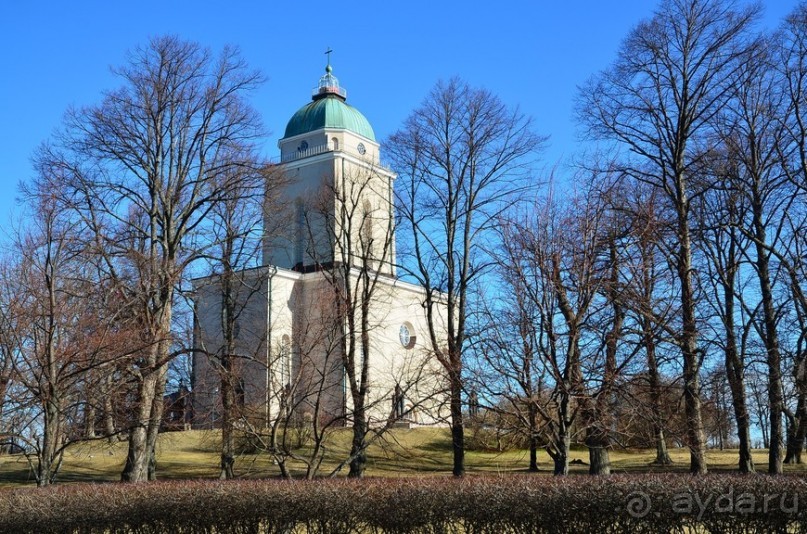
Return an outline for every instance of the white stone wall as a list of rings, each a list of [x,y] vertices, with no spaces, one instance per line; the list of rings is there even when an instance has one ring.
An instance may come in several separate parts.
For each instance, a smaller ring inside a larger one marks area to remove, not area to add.
[[[325,274],[320,272],[303,274],[283,269],[266,268],[253,271],[249,287],[261,288],[242,292],[245,302],[239,304],[237,347],[240,355],[238,369],[244,379],[244,398],[254,418],[267,417],[269,421],[278,416],[284,388],[290,387],[294,394],[292,405],[301,413],[311,413],[316,400],[321,400],[320,417],[340,417],[351,410],[350,394],[344,382],[341,342],[345,330],[342,322],[337,319],[332,286]],[[394,389],[399,386],[405,397],[405,421],[415,424],[441,424],[448,415],[441,368],[434,358],[429,339],[421,289],[388,277],[380,277],[373,297],[369,325],[370,349],[370,389],[368,407],[372,425],[384,424],[392,414]],[[194,363],[194,410],[197,426],[215,426],[220,417],[219,376],[216,370],[216,360],[222,349],[220,290],[216,278],[197,281],[197,322]],[[400,339],[401,325],[406,325],[413,339],[410,346],[403,346]]]
[[[268,347],[266,343],[267,335],[267,285],[261,269],[240,272],[240,277],[234,281],[235,307],[235,350],[232,358],[234,371],[244,382],[237,387],[243,390],[245,405],[264,406],[267,376]],[[217,276],[196,281],[196,318],[194,346],[193,390],[194,394],[194,419],[207,427],[219,420],[221,410],[219,394],[221,383],[221,376],[218,371],[224,348],[222,321],[222,290]]]

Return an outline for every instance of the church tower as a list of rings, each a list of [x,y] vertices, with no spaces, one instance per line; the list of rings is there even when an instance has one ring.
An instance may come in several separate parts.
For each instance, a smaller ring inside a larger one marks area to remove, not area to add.
[[[369,259],[371,268],[391,276],[395,274],[394,234],[392,225],[393,189],[394,174],[380,163],[379,145],[372,128],[366,118],[355,108],[346,103],[348,93],[340,85],[329,62],[313,91],[312,99],[291,117],[279,142],[281,165],[289,185],[285,188],[280,204],[284,209],[279,213],[267,212],[266,228],[273,229],[264,245],[264,265],[272,265],[304,273],[329,267],[335,262],[358,264]],[[271,219],[280,216],[281,221]]]
[[[222,418],[221,365],[225,355],[238,364],[226,378],[237,382],[240,415],[265,429],[292,413],[348,423],[352,400],[346,376],[348,344],[357,335],[349,330],[349,314],[366,313],[356,323],[366,329],[359,336],[366,344],[353,365],[367,364],[367,391],[366,407],[370,425],[399,424],[437,424],[445,418],[445,386],[429,343],[423,288],[396,278],[393,203],[394,173],[382,164],[375,134],[367,119],[347,102],[347,93],[340,85],[329,62],[309,101],[292,115],[279,142],[280,161],[272,177],[282,178],[267,189],[262,267],[237,272],[227,286],[230,294],[225,297],[223,280],[215,274],[194,280],[195,306],[193,385],[194,426],[215,428]],[[225,344],[222,325],[223,303],[234,303],[234,343]],[[347,295],[369,295],[365,302],[347,300]],[[446,310],[437,309],[438,320]]]

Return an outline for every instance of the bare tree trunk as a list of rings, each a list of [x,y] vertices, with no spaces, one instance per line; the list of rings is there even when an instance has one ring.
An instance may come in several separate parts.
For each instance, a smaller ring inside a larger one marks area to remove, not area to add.
[[[538,464],[537,453],[540,443],[538,433],[537,409],[534,404],[535,401],[531,400],[528,408],[529,428],[530,435],[529,442],[529,453],[530,455],[528,472],[538,472],[539,468]]]
[[[0,421],[4,413],[4,408],[6,396],[7,388],[8,390],[9,379],[4,376],[0,373]]]
[[[701,352],[697,346],[697,324],[696,320],[694,290],[692,279],[692,265],[691,236],[689,226],[689,205],[686,194],[685,178],[681,174],[676,179],[678,197],[682,205],[678,215],[678,232],[679,246],[677,262],[678,275],[681,286],[682,330],[680,341],[683,360],[683,379],[684,397],[687,426],[687,444],[690,450],[690,472],[694,474],[704,474],[708,471],[705,455],[706,445],[702,418],[699,377],[701,364]]]
[[[221,391],[222,407],[222,438],[220,460],[220,479],[230,479],[234,478],[234,473],[233,468],[235,459],[234,450],[234,442],[233,413],[235,401],[235,394],[233,381],[234,377],[231,371],[229,361],[232,356],[226,355],[222,355],[222,362]]]
[[[239,379],[234,369],[235,345],[234,341],[235,315],[235,304],[232,269],[229,263],[229,259],[232,255],[231,239],[226,241],[224,257],[224,272],[221,280],[222,320],[223,344],[220,365],[220,381],[222,408],[222,438],[220,456],[220,479],[234,479],[234,432],[236,400],[235,389],[236,383]]]
[[[95,419],[96,421],[96,408],[92,402],[88,402],[85,411],[85,436],[88,438],[95,438],[96,436]]]
[[[586,434],[585,443],[589,451],[589,474],[594,475],[609,475],[611,471],[610,455],[608,449],[610,445],[606,432],[595,423],[587,427]]]
[[[754,388],[753,393],[754,400],[758,417],[757,418],[757,422],[762,438],[763,444],[763,448],[769,448],[770,444],[768,432],[769,428],[767,424],[767,413],[765,409],[767,406],[765,402],[761,399],[761,394],[757,388]]]
[[[44,321],[42,326],[44,341],[42,357],[44,365],[41,370],[45,383],[38,400],[44,404],[43,411],[42,445],[39,451],[37,485],[42,486],[51,484],[55,476],[54,463],[63,438],[62,393],[59,389],[59,372],[57,364],[57,341],[59,334],[57,327],[58,318],[57,279],[59,275],[58,267],[59,263],[57,247],[53,247],[53,241],[49,241],[44,264],[44,283],[47,293]],[[53,219],[48,219],[46,225],[50,229],[48,238],[52,238]]]
[[[781,359],[776,324],[776,312],[769,270],[769,252],[766,246],[766,229],[763,220],[763,211],[762,200],[758,187],[758,182],[755,182],[752,202],[753,220],[756,250],[756,269],[760,285],[760,295],[763,311],[764,334],[763,339],[767,354],[766,361],[768,368],[768,399],[770,410],[770,441],[768,470],[769,474],[781,474],[783,470],[783,440],[782,417],[784,413],[784,402],[782,392]]]
[[[365,438],[367,433],[367,417],[363,399],[361,399],[360,406],[354,406],[353,435],[351,449],[351,454],[353,458],[351,462],[348,477],[355,478],[361,478],[366,468],[367,459],[366,448],[367,446]]]
[[[785,464],[802,464],[802,457],[807,430],[806,420],[807,416],[805,413],[804,400],[800,397],[796,415],[793,422],[794,427],[792,432],[788,431],[788,440],[786,453],[784,461]]]
[[[165,362],[159,368],[159,376],[157,381],[155,395],[153,399],[147,436],[147,445],[149,453],[148,462],[148,480],[152,481],[156,480],[156,447],[158,436],[163,418],[165,386],[166,385],[168,368],[168,343],[164,342],[160,345],[164,347],[161,353],[161,361]]]
[[[552,447],[547,447],[547,452],[553,461],[553,476],[564,476],[568,475],[569,469],[569,455],[571,444],[571,436],[565,424],[561,422],[556,441]]]
[[[164,362],[143,376],[138,386],[136,417],[130,431],[127,459],[121,475],[121,482],[140,482],[148,480],[152,480],[156,477],[154,453],[163,413],[163,398],[168,366],[167,360],[168,350],[168,340],[163,340],[153,349],[157,353],[151,356],[156,360]],[[162,321],[170,325],[170,305]]]
[[[750,418],[747,407],[744,382],[744,368],[738,355],[735,337],[727,328],[726,367],[727,376],[732,396],[732,404],[736,421],[739,444],[739,451],[738,468],[741,473],[750,473],[755,471],[751,450],[750,425]]]
[[[454,364],[449,373],[450,399],[451,432],[452,438],[453,462],[453,467],[452,472],[455,477],[460,477],[464,475],[465,469],[464,426],[462,408],[462,381],[460,375],[461,364],[458,365]]]
[[[644,223],[646,227],[639,232],[639,251],[642,268],[641,277],[641,299],[640,306],[641,310],[638,317],[641,329],[641,343],[645,351],[650,402],[650,414],[656,451],[656,457],[652,464],[663,466],[671,465],[672,461],[669,455],[664,430],[664,418],[661,405],[662,389],[656,354],[656,340],[653,326],[652,311],[656,281],[654,275],[655,258],[653,252],[656,236],[652,234],[653,225],[656,224],[655,215],[651,209]]]
[[[750,473],[755,471],[751,450],[750,425],[750,418],[747,406],[745,386],[745,368],[743,360],[740,355],[735,329],[735,303],[734,288],[738,265],[735,263],[736,241],[732,238],[729,244],[728,258],[731,264],[726,267],[722,283],[725,305],[724,317],[725,337],[725,367],[732,398],[732,405],[736,422],[739,447],[738,469],[742,473]]]
[[[793,373],[797,394],[797,406],[796,411],[793,417],[792,427],[792,432],[788,432],[788,437],[787,448],[784,463],[789,464],[801,464],[805,441],[807,437],[807,387],[805,373],[805,364],[804,357],[800,356],[794,364],[794,369]]]
[[[103,415],[104,427],[106,435],[111,442],[115,438],[116,432],[114,414],[114,410],[112,398],[112,394],[109,387],[109,382],[111,378],[110,376],[106,382],[106,386],[103,395]]]
[[[611,475],[611,467],[610,458],[608,450],[608,445],[600,442],[596,432],[590,441],[587,437],[586,444],[589,449],[589,457],[590,463],[589,470],[589,474],[594,475]]]
[[[55,477],[54,465],[60,445],[61,423],[60,425],[61,411],[57,399],[52,396],[46,400],[44,415],[44,423],[42,431],[42,445],[39,454],[36,480],[39,487],[50,485]],[[51,390],[50,395],[54,394]]]
[[[372,240],[363,247],[367,251],[363,254],[362,267],[360,276],[362,287],[358,291],[360,318],[360,331],[356,331],[354,310],[356,306],[349,306],[348,326],[349,330],[350,356],[347,361],[348,377],[352,384],[351,389],[353,401],[353,432],[350,468],[348,476],[352,478],[361,478],[366,468],[367,460],[367,449],[368,416],[366,408],[369,379],[370,349],[370,305],[373,295],[370,276],[370,266],[369,262]],[[358,341],[361,358],[359,363],[360,371],[360,377],[356,382],[355,371],[356,341]],[[345,279],[349,281],[349,273],[345,273]]]
[[[660,424],[654,424],[654,433],[656,448],[656,458],[653,463],[659,465],[670,465],[673,463],[669,455],[663,428]]]
[[[786,464],[791,463],[792,459],[791,451],[795,440],[797,426],[795,414],[786,409],[784,413],[785,421],[785,455],[783,463]]]
[[[805,441],[807,438],[807,362],[800,344],[796,359],[793,365],[793,375],[797,393],[797,407],[795,415],[795,420],[796,428],[792,443],[788,443],[788,448],[786,456],[785,463],[790,463],[801,464]],[[803,328],[803,320],[801,316],[799,321]]]
[[[593,410],[592,419],[586,428],[586,444],[589,449],[590,466],[589,473],[593,475],[609,475],[611,471],[609,449],[610,445],[609,430],[612,418],[609,413],[609,402],[616,383],[618,371],[617,362],[617,354],[625,317],[625,313],[620,298],[619,290],[620,280],[620,265],[616,237],[613,230],[609,230],[608,247],[610,266],[610,278],[605,292],[610,306],[613,311],[612,324],[610,330],[606,335],[604,368],[602,374],[602,382],[596,397],[593,401]]]
[[[127,457],[120,481],[127,482],[139,482],[148,480],[148,463],[151,450],[148,446],[148,429],[158,374],[155,370],[144,376],[138,385],[136,404],[136,418],[130,429]]]
[[[652,423],[656,449],[656,457],[653,463],[657,465],[671,465],[672,461],[669,455],[664,433],[663,418],[661,406],[661,386],[656,355],[656,347],[649,318],[641,318],[643,334],[643,338],[642,342],[645,348],[646,354],[649,384],[650,403]]]
[[[571,396],[567,390],[561,390],[559,397],[559,401],[557,407],[557,430],[554,434],[552,442],[546,447],[546,451],[553,461],[553,476],[564,476],[568,475],[569,469],[569,460],[571,444],[570,414],[571,410]]]

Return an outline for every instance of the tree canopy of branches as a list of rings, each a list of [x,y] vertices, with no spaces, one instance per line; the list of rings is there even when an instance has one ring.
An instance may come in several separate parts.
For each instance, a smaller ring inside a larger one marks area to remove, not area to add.
[[[705,442],[701,412],[699,375],[703,354],[698,345],[698,329],[696,313],[696,291],[693,278],[693,256],[691,204],[709,185],[700,180],[708,134],[713,130],[713,119],[732,95],[733,87],[731,82],[753,44],[748,37],[751,26],[758,16],[759,7],[737,8],[734,3],[712,0],[664,0],[651,19],[639,24],[626,38],[613,65],[595,77],[581,90],[579,115],[593,137],[610,140],[627,150],[620,169],[625,175],[649,184],[663,192],[675,215],[675,249],[673,253],[680,289],[682,327],[678,340],[682,359],[685,403],[688,423],[688,445],[691,451],[691,472],[706,473]]]
[[[137,319],[144,349],[132,359],[129,370],[136,387],[136,404],[129,423],[129,452],[122,480],[139,481],[154,477],[153,454],[163,409],[163,397],[168,365],[174,354],[172,347],[172,321],[177,291],[189,266],[209,244],[198,238],[213,207],[239,193],[236,180],[221,180],[222,176],[240,169],[259,169],[260,161],[254,156],[253,143],[261,132],[258,117],[244,99],[261,81],[261,76],[248,68],[235,49],[226,48],[217,58],[198,44],[169,36],[153,38],[148,45],[131,53],[125,66],[115,71],[122,82],[121,88],[106,93],[100,105],[69,111],[64,130],[54,146],[46,149],[47,165],[61,168],[68,179],[63,202],[79,213],[88,234],[104,257],[108,274]]]
[[[456,78],[436,85],[423,102],[407,119],[403,127],[391,136],[389,146],[394,167],[399,175],[396,201],[403,231],[408,232],[412,248],[409,260],[403,262],[407,272],[425,288],[425,307],[428,319],[430,344],[446,375],[449,386],[452,439],[454,460],[453,473],[457,477],[464,474],[464,438],[462,404],[463,386],[463,353],[469,338],[468,324],[472,287],[492,264],[485,252],[485,243],[490,237],[497,218],[514,194],[528,184],[531,157],[541,145],[543,138],[532,131],[531,120],[515,109],[510,109],[497,97],[487,90],[475,88]]]

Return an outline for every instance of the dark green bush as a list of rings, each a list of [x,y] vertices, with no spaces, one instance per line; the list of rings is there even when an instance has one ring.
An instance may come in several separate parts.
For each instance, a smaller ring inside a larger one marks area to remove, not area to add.
[[[796,476],[783,477],[711,475],[697,478],[684,475],[634,475],[630,476],[549,478],[545,476],[469,477],[462,480],[438,478],[302,481],[187,481],[138,484],[83,484],[40,489],[29,488],[0,491],[0,532],[19,533],[165,533],[275,533],[288,532],[367,533],[442,532],[490,533],[687,532],[807,532],[807,482]]]

